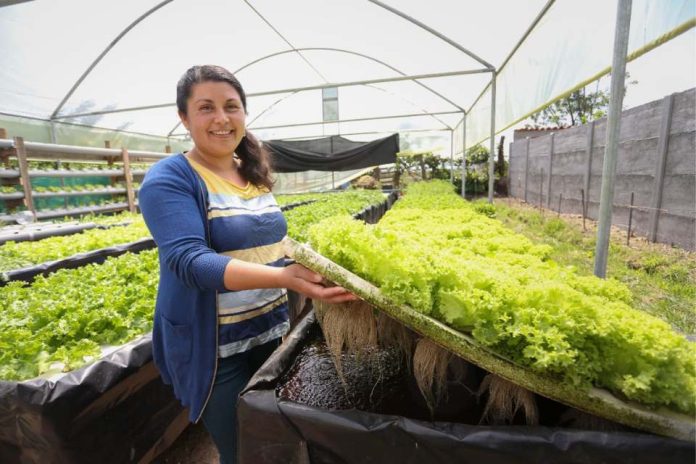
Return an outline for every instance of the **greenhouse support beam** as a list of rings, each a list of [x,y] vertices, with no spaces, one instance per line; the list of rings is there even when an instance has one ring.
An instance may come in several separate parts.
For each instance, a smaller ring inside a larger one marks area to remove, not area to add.
[[[495,70],[491,74],[491,102],[490,135],[490,147],[489,158],[488,173],[489,177],[488,182],[488,203],[493,203],[494,179],[495,142],[495,128],[496,106],[496,82],[497,74]]]
[[[361,132],[343,132],[339,135],[344,136],[367,135],[378,135],[383,134],[387,135],[395,133],[392,131],[365,131]],[[452,129],[437,128],[439,129],[400,129],[399,132],[436,132],[451,131]],[[304,140],[322,137],[319,135],[313,135],[311,136],[305,136],[285,137],[281,140]]]
[[[247,98],[304,91],[321,90],[326,88],[355,86],[404,81],[413,81],[419,79],[426,79],[484,73],[491,72],[487,69],[475,69],[471,70],[456,71],[437,73],[412,75],[366,80],[324,84],[309,86],[274,90],[259,92],[251,92],[246,94]],[[148,109],[156,109],[176,106],[175,102],[144,106],[123,108],[119,109],[71,114],[56,116],[52,118],[53,120],[68,119],[88,116],[92,116],[143,110]]]
[[[454,186],[454,131],[453,128],[450,132],[450,181]]]
[[[269,54],[254,60],[236,69],[233,74],[236,74],[249,67],[258,63],[277,56],[298,51],[327,51],[345,53],[367,59],[380,64],[386,67],[402,76],[406,76],[407,74],[395,67],[389,64],[384,61],[369,55],[354,51],[340,48],[324,47],[304,47],[291,50],[286,50]],[[446,97],[429,86],[419,81],[413,81],[417,84],[440,98],[455,107],[462,112],[466,111],[456,103]]]
[[[625,71],[631,16],[632,0],[619,0],[617,10],[617,18],[614,41],[614,49],[612,65],[610,102],[607,120],[607,129],[599,209],[599,219],[595,254],[594,271],[595,276],[606,278],[606,272],[612,215],[612,206],[620,129],[622,105],[624,93]]]
[[[480,63],[490,70],[495,69],[495,67],[472,52],[462,46],[453,40],[445,36],[441,33],[410,16],[396,9],[377,0],[368,0],[371,2],[405,19],[415,25],[423,29],[457,49]]]
[[[500,66],[497,71],[500,74],[507,64],[536,27],[541,20],[547,13],[551,7],[555,2],[555,0],[549,0],[536,17],[531,24]],[[483,96],[491,84],[487,84],[468,109],[467,112],[471,112],[473,108]]]
[[[358,122],[378,120],[393,119],[409,117],[409,118],[423,116],[443,115],[454,114],[460,114],[460,111],[449,111],[447,112],[417,113],[398,115],[379,116],[362,118],[344,119],[329,122],[332,124],[337,123]],[[279,128],[296,127],[325,124],[328,123],[325,121],[319,121],[315,122],[311,122],[270,126],[250,127],[248,129],[255,130],[274,129]],[[452,128],[448,127],[446,128],[449,130]]]
[[[462,120],[462,177],[462,181],[461,194],[462,198],[465,198],[466,178],[466,171],[467,167],[466,160],[466,123],[467,115],[465,114]]]
[[[323,82],[328,82],[328,79],[305,57],[303,53],[294,46],[272,23],[265,17],[247,0],[243,0],[246,5],[264,22],[266,23],[268,27],[286,43],[312,70]]]
[[[132,29],[143,20],[173,0],[166,0],[156,5],[132,22],[114,39],[90,65],[83,73],[67,93],[53,112],[50,117],[51,120],[56,119],[59,113],[67,101],[90,73],[109,51]]]

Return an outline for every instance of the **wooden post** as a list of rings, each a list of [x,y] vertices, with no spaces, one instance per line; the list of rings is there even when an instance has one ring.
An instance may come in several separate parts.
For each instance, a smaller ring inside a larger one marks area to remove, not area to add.
[[[544,174],[544,170],[542,167],[540,174],[540,186],[539,191],[540,195],[539,202],[539,206],[540,212],[542,211],[543,203],[543,184]]]
[[[558,217],[560,217],[561,213],[561,209],[563,196],[562,193],[559,196],[558,213]]]
[[[530,141],[530,137],[526,137],[526,141],[525,164],[525,172],[524,195],[524,199],[525,203],[527,202],[528,198],[527,194],[528,188],[529,162]]]
[[[586,220],[586,211],[585,196],[584,189],[580,189],[581,194],[581,198],[582,206],[581,204],[582,211],[582,215],[583,231],[587,230],[586,229],[585,218]]]
[[[167,153],[171,153],[172,151],[171,146],[167,144],[166,146],[165,144],[165,152]]]
[[[662,118],[659,136],[658,145],[657,161],[656,165],[653,192],[651,205],[650,230],[649,238],[651,242],[655,242],[657,238],[658,224],[663,192],[666,163],[667,158],[672,114],[673,103],[674,95],[665,96],[662,102]]]
[[[36,221],[36,210],[33,202],[31,182],[29,175],[28,162],[23,137],[15,137],[14,140],[15,150],[18,161],[20,176],[20,182],[23,188],[24,196],[24,204],[32,214]]]
[[[130,168],[130,163],[129,156],[128,152],[126,148],[122,148],[121,153],[123,164],[123,170],[127,193],[128,210],[132,213],[136,212],[134,189],[133,188],[133,181],[132,172]]]
[[[630,200],[629,215],[628,221],[628,225],[627,242],[626,240],[627,247],[630,243],[630,240],[632,224],[632,217],[634,201],[634,192],[631,192]]]
[[[551,209],[550,203],[551,201],[551,193],[552,173],[552,169],[554,150],[555,133],[550,133],[550,147],[548,169],[548,177],[547,200],[547,209]]]
[[[115,156],[107,156],[106,159],[108,167],[113,167],[114,161],[115,161],[117,157]],[[107,141],[104,141],[105,148],[109,149],[112,148],[111,143],[109,140],[105,140]],[[113,183],[113,178],[112,180],[112,185]]]
[[[594,132],[595,122],[593,121],[588,124],[587,129],[586,161],[585,171],[584,176],[583,182],[584,190],[587,194],[587,202],[585,205],[584,216],[588,215],[587,214],[587,205],[589,204],[590,196],[591,182],[591,178],[593,143]]]
[[[10,165],[9,158],[10,153],[13,152],[12,149],[3,149],[5,150],[0,150],[0,160],[4,165],[5,169],[10,169]],[[8,135],[6,129],[2,128],[0,128],[0,139],[7,139]]]

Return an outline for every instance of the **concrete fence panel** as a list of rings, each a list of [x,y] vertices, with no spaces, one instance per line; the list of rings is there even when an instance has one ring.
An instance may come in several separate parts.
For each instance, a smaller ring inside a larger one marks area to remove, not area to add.
[[[691,250],[696,249],[696,89],[691,89],[623,112],[619,142],[612,224],[627,228],[629,211],[633,210],[632,231],[656,241],[673,244]],[[561,212],[582,214],[582,190],[585,197],[588,218],[596,219],[598,213],[606,133],[606,118],[589,124],[561,130],[539,137],[516,140],[510,146],[510,195],[535,205],[557,210],[562,195]],[[629,202],[632,192],[634,197],[632,208]]]

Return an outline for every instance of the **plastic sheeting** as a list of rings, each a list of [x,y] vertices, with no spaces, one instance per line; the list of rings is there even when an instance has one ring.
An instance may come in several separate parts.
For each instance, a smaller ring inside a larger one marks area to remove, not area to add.
[[[152,361],[151,338],[149,334],[123,346],[89,366],[48,379],[40,378],[19,382],[0,381],[0,462],[23,464],[78,464],[83,463],[120,464],[130,462],[148,462],[172,443],[188,424],[187,413],[175,398],[170,387],[163,384]]]
[[[321,171],[341,171],[372,167],[384,164],[391,164],[396,162],[396,154],[399,150],[399,134],[394,134],[387,137],[369,142],[355,142],[339,136],[332,136],[320,139],[287,141],[279,140],[265,141],[264,146],[271,152],[273,171],[282,173],[314,170]]]
[[[328,410],[277,399],[275,389],[284,373],[288,371],[305,343],[315,323],[314,313],[309,313],[296,326],[283,343],[254,376],[240,396],[238,412],[239,430],[239,460],[240,464],[265,463],[309,463],[314,462],[343,464],[384,463],[472,463],[507,464],[511,462],[535,464],[542,462],[587,464],[620,462],[641,463],[692,463],[695,457],[692,443],[647,434],[627,432],[603,432],[535,426],[482,426],[442,422],[428,422],[395,415],[386,415],[354,410]]]
[[[495,68],[499,71],[496,125],[499,130],[548,102],[605,71],[611,62],[616,1],[597,0],[459,1],[385,0],[386,6],[396,8],[472,52],[473,56],[374,2],[303,0],[282,3],[271,0],[138,0],[106,1],[74,0],[68,3],[38,0],[0,7],[0,43],[7,52],[0,55],[0,114],[39,118],[15,123],[9,134],[23,135],[23,122],[29,122],[33,136],[54,137],[57,143],[97,145],[121,133],[125,144],[187,142],[174,106],[176,80],[192,64],[217,63],[237,73],[248,95],[248,125],[262,139],[316,136],[337,133],[410,130],[412,118],[423,129],[453,129],[465,110],[470,111],[468,147],[489,136],[490,99],[487,94],[476,100],[490,80],[490,73],[442,75]],[[693,0],[634,0],[629,51],[643,52],[696,24]],[[366,83],[338,86],[340,123],[323,124],[321,90],[313,87],[421,75],[430,77],[414,80]],[[508,62],[508,57],[540,12],[547,12]],[[63,123],[83,124],[88,129]]]

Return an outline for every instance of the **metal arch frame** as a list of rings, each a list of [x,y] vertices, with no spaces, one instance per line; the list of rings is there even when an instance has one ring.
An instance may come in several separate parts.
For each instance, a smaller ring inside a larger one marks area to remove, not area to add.
[[[458,43],[432,28],[395,8],[385,4],[378,0],[367,0],[380,7],[385,9],[398,16],[425,30],[440,39],[482,64],[490,71],[495,70],[495,66],[486,61],[475,54]]]
[[[164,0],[137,18],[124,29],[117,36],[91,64],[74,84],[50,116],[49,121],[53,122],[59,119],[69,119],[89,115],[108,114],[112,112],[119,112],[158,108],[169,106],[169,104],[130,108],[108,112],[97,112],[67,115],[59,117],[58,114],[68,100],[84,80],[109,51],[132,29],[139,23],[164,6],[172,2],[174,0]],[[461,51],[482,64],[490,71],[495,71],[495,67],[459,44],[421,22],[377,0],[368,0],[371,2],[403,18],[427,31]],[[295,47],[247,0],[243,0],[245,4],[267,24],[278,36],[290,46],[291,50],[270,55],[254,61],[237,70],[237,73],[246,67],[265,59],[285,53],[295,52],[325,81],[324,76],[300,52],[311,48],[299,49]],[[377,62],[406,77],[404,73],[390,65],[374,57],[356,52],[336,48],[335,51],[354,54]],[[429,87],[413,78],[410,79],[462,111],[465,119],[467,113],[463,108]],[[170,137],[179,124],[178,123],[166,137]],[[450,126],[441,120],[434,118],[446,127]],[[426,77],[441,77],[440,73]],[[397,78],[383,82],[402,80]],[[365,85],[369,82],[361,83],[359,85]],[[337,87],[341,85],[330,85]]]
[[[317,121],[267,126],[251,127],[248,129],[258,130],[275,129],[279,128],[294,127],[311,126],[325,124],[334,124],[356,122],[379,120],[383,120],[418,117],[426,117],[436,115],[461,114],[457,111],[442,111],[444,112],[423,113],[402,114],[368,117],[345,119],[333,121]],[[452,128],[447,124],[443,122],[444,128],[428,129],[429,130],[452,130]],[[170,136],[180,136],[185,134],[173,134]]]
[[[536,27],[541,20],[547,13],[556,0],[548,0],[547,2],[532,22],[528,28],[497,70],[498,75],[502,72],[504,68],[524,42]],[[466,112],[468,114],[483,96],[490,86],[488,83],[483,89],[479,95],[470,106]]]
[[[353,86],[402,81],[454,76],[490,72],[486,69],[445,72],[429,74],[410,75],[399,77],[394,77],[355,81],[324,84],[267,91],[247,93],[247,97],[252,97],[294,92],[298,91],[319,90],[324,88]],[[98,115],[160,108],[175,106],[175,103],[160,104],[137,107],[133,107],[110,110],[64,115],[53,119],[68,119],[86,116]]]
[[[329,82],[325,77],[291,42],[268,20],[252,5],[249,0],[243,0],[246,5],[282,39],[287,45],[291,47],[292,51],[296,52],[305,63],[325,82]]]
[[[354,55],[373,61],[386,67],[402,76],[407,76],[406,74],[397,68],[379,59],[369,55],[354,51],[340,48],[328,47],[304,47],[294,50],[287,50],[270,54],[252,61],[237,69],[234,73],[238,73],[250,66],[270,58],[295,51],[332,51]],[[425,84],[416,80],[413,81],[445,101],[461,111],[461,112],[465,112],[465,110],[457,104]]]
[[[295,48],[272,53],[256,59],[236,69],[233,74],[236,74],[251,66],[271,58],[285,54],[296,52],[309,51],[329,51],[349,54],[361,57],[372,61],[382,65],[404,77],[408,76],[404,72],[380,59],[373,56],[350,50],[332,47],[304,47],[300,48]],[[412,79],[412,81],[456,108],[462,113],[466,114],[465,109],[430,87],[416,79]],[[174,131],[181,125],[179,121],[169,133],[168,136],[172,136]],[[291,96],[290,95],[275,102],[264,110],[265,111],[272,106]],[[143,107],[143,109],[149,109],[163,107],[161,104],[149,107]],[[291,94],[293,95],[300,90],[294,90]],[[442,121],[437,120],[446,126],[449,126]],[[253,97],[253,94],[248,95]],[[136,107],[131,110],[136,110]]]
[[[78,79],[60,102],[49,118],[50,121],[57,119],[57,115],[67,101],[84,80],[109,51],[131,30],[142,21],[161,8],[175,0],[165,0],[156,5],[133,21],[114,38],[114,39],[99,55],[89,66]]]

